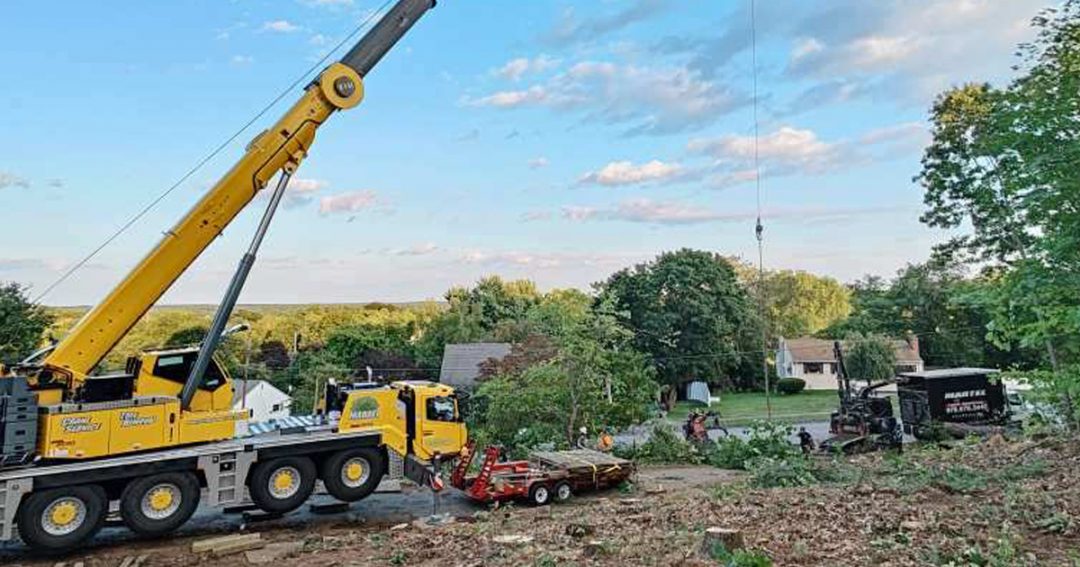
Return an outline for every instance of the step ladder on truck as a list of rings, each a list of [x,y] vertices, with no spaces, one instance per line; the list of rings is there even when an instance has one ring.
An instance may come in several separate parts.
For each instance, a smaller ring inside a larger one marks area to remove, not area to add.
[[[349,392],[341,402],[339,422],[251,437],[247,428],[251,412],[232,408],[232,379],[213,357],[270,223],[291,178],[312,148],[317,130],[332,116],[361,104],[367,74],[434,4],[434,0],[398,0],[340,61],[331,64],[306,86],[301,96],[274,125],[255,136],[236,163],[98,305],[94,306],[61,340],[0,373],[0,542],[20,538],[33,549],[64,550],[78,546],[100,530],[111,507],[118,506],[124,524],[137,533],[162,536],[188,521],[206,490],[206,503],[221,507],[240,503],[248,497],[265,512],[284,513],[302,505],[318,480],[338,499],[351,502],[367,496],[384,476],[410,476],[426,482],[435,455],[455,456],[467,438],[454,390],[444,385],[409,381]],[[99,363],[254,198],[277,176],[277,181],[254,236],[227,289],[202,343],[195,347],[156,349],[131,358],[122,373],[94,374]]]

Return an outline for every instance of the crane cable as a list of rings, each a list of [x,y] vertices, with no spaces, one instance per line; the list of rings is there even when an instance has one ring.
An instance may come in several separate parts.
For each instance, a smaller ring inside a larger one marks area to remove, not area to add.
[[[333,54],[337,52],[349,42],[360,32],[371,24],[395,0],[386,0],[379,8],[373,11],[345,37],[284,89],[271,101],[234,133],[200,160],[173,184],[146,205],[100,244],[46,287],[32,302],[37,305],[52,291],[85,265],[99,253],[113,242],[178,188],[210,161],[230,145],[311,75],[320,69]]]
[[[760,136],[759,129],[758,106],[759,101],[758,90],[758,75],[756,29],[756,0],[750,0],[751,32],[752,80],[754,145],[753,143],[756,199],[756,214],[755,236],[757,241],[758,257],[758,305],[761,330],[762,373],[765,390],[765,397],[767,418],[771,421],[772,413],[769,370],[768,365],[768,327],[766,319],[766,310],[764,276],[763,247],[762,194],[759,143]]]

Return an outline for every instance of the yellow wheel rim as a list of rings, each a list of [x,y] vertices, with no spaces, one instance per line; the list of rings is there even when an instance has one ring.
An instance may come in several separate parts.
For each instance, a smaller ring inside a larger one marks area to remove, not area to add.
[[[295,467],[286,466],[274,471],[269,480],[269,488],[273,497],[280,499],[284,499],[292,497],[299,491],[301,482],[301,474]]]
[[[61,502],[51,510],[50,520],[54,525],[64,527],[68,526],[74,522],[78,515],[78,511],[75,505],[71,502]]]
[[[53,536],[65,536],[75,532],[83,526],[88,516],[87,505],[79,498],[72,496],[64,496],[53,501],[44,511],[40,518],[41,526],[46,533]]]
[[[348,488],[355,489],[364,485],[369,479],[371,472],[369,463],[364,457],[358,456],[348,460],[341,466],[340,473],[341,481],[344,486]]]
[[[285,491],[294,483],[294,477],[291,471],[284,470],[275,475],[274,480],[274,487],[280,491]]]
[[[167,509],[172,505],[174,498],[171,490],[166,489],[158,489],[153,491],[150,497],[150,504],[151,508],[157,511],[162,511]]]

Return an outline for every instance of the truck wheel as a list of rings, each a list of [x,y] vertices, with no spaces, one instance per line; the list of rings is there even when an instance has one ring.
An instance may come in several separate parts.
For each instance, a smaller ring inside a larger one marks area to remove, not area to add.
[[[529,500],[533,505],[542,506],[550,503],[551,497],[551,491],[547,485],[543,483],[536,483],[529,489]]]
[[[567,481],[562,481],[555,486],[554,490],[554,494],[556,502],[563,502],[567,501],[571,498],[573,493],[571,485]]]
[[[163,473],[142,478],[129,483],[121,495],[120,508],[122,519],[128,528],[141,535],[156,536],[171,532],[185,523],[194,514],[200,499],[201,491],[197,478],[190,473]]]
[[[25,543],[33,548],[48,551],[60,551],[70,549],[96,534],[104,524],[108,501],[103,488],[93,485],[83,485],[58,488],[33,493],[22,502],[17,517],[19,534]]]
[[[353,502],[363,499],[374,491],[383,477],[385,468],[385,461],[382,452],[369,448],[340,451],[328,458],[322,465],[322,478],[327,491],[337,499],[346,502]]]
[[[315,488],[316,470],[314,463],[307,457],[283,457],[257,464],[252,471],[249,484],[250,495],[255,504],[264,512],[281,514],[295,510],[305,502]]]

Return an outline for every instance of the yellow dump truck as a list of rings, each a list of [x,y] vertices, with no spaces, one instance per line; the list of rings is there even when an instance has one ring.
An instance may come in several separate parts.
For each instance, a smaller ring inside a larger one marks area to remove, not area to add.
[[[267,512],[288,512],[303,503],[319,480],[334,497],[350,502],[368,495],[384,476],[398,477],[409,472],[421,480],[435,454],[454,456],[465,443],[466,433],[455,393],[446,386],[424,382],[400,382],[377,388],[358,388],[338,398],[337,418],[298,430],[255,436],[248,435],[249,412],[232,409],[232,381],[213,356],[275,212],[293,175],[312,147],[317,129],[333,116],[362,102],[365,76],[423,15],[435,6],[434,0],[398,0],[341,60],[330,65],[306,87],[299,99],[275,124],[255,137],[237,162],[118,285],[59,341],[0,373],[0,541],[20,537],[30,546],[54,550],[74,547],[101,528],[111,504],[116,502],[125,525],[142,534],[164,534],[183,524],[195,510],[205,489],[210,506],[236,505],[248,498]],[[197,347],[148,351],[130,359],[123,372],[95,374],[94,369],[147,311],[276,175],[278,179],[251,243],[229,285],[203,342]]]

